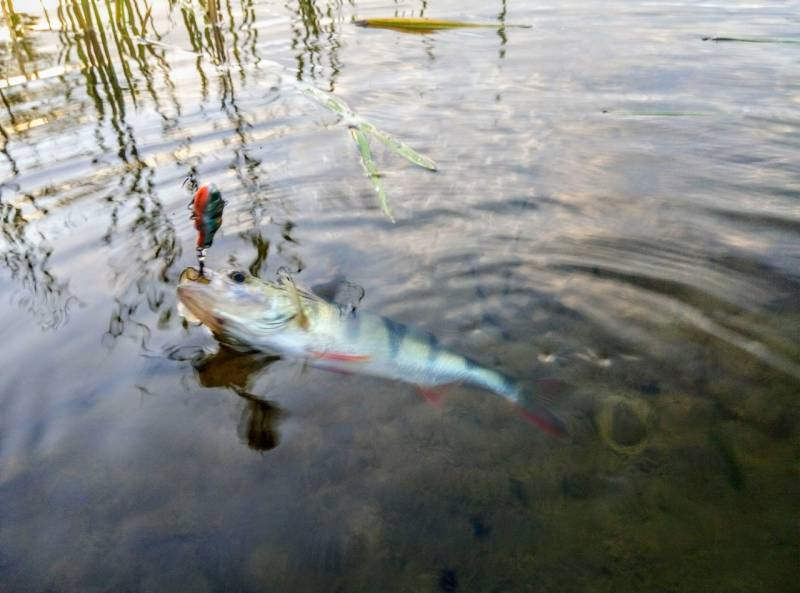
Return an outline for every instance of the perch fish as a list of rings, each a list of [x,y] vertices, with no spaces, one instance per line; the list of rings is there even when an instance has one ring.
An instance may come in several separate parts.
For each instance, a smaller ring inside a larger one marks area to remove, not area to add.
[[[222,342],[239,349],[272,352],[291,358],[305,359],[315,366],[336,371],[374,376],[408,382],[430,390],[455,383],[466,383],[488,390],[506,399],[521,416],[546,432],[557,435],[567,434],[563,423],[542,404],[524,392],[519,382],[499,372],[483,367],[471,359],[443,348],[433,336],[418,332],[402,324],[381,316],[346,310],[296,286],[291,280],[276,283],[263,281],[239,270],[222,273],[207,269],[203,275],[193,268],[188,268],[182,273],[177,293],[185,317],[203,323]]]

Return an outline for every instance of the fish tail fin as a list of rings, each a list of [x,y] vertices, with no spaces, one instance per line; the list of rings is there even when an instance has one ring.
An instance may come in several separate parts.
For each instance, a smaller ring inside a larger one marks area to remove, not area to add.
[[[564,422],[559,418],[547,407],[543,404],[539,403],[524,405],[515,402],[514,408],[518,415],[541,430],[554,436],[565,437],[570,435]]]
[[[560,437],[568,436],[567,426],[561,419],[552,412],[548,404],[552,402],[553,394],[550,390],[554,380],[536,380],[537,388],[536,393],[519,388],[515,396],[507,398],[512,402],[515,412],[522,418],[548,434]],[[566,384],[556,381],[560,389]]]
[[[523,388],[517,380],[498,372],[482,368],[474,368],[468,380],[472,383],[490,390],[506,399],[513,405],[516,412],[524,419],[538,428],[549,434],[561,437],[569,435],[565,423],[550,410],[546,403],[555,399],[554,395],[561,393],[567,384],[554,379],[544,379],[536,381],[537,387],[535,393]]]

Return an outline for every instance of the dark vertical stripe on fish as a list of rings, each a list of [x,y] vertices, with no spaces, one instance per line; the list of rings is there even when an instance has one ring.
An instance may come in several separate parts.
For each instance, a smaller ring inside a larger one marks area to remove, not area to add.
[[[506,375],[502,375],[503,379],[504,387],[508,394],[517,393],[519,390],[519,385],[518,381]]]
[[[384,317],[382,319],[388,333],[389,338],[390,354],[391,358],[395,359],[399,353],[401,345],[408,332],[408,328],[407,327],[392,320]]]
[[[468,371],[471,371],[477,368],[480,368],[480,364],[478,362],[471,358],[467,357],[463,357],[465,366]]]
[[[427,360],[429,364],[434,363],[439,356],[441,349],[437,338],[434,335],[430,334],[428,336],[428,341],[429,351]]]

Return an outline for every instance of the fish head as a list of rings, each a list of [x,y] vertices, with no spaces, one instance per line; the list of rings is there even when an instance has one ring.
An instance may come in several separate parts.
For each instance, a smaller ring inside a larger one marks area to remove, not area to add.
[[[254,346],[259,338],[281,329],[291,316],[286,314],[285,299],[277,288],[241,270],[233,270],[218,272],[205,267],[202,275],[196,268],[188,267],[181,273],[177,293],[184,317],[191,321],[198,321],[210,329],[220,341],[237,346]]]

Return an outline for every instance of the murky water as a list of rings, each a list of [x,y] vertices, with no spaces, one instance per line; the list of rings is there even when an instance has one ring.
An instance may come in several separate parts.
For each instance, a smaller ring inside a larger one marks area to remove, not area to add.
[[[221,1],[217,19],[192,2],[43,2],[2,0],[0,220],[0,592],[185,591],[384,592],[619,591],[791,591],[800,577],[797,518],[800,511],[800,168],[800,55],[798,10],[785,2],[399,3]],[[528,382],[555,378],[569,387],[547,396],[571,430],[569,439],[555,439],[520,421],[496,395],[454,387],[441,410],[426,404],[409,385],[315,370],[296,362],[223,350],[201,328],[185,326],[176,313],[175,288],[181,270],[195,261],[186,177],[217,183],[227,201],[224,224],[207,260],[212,267],[239,266],[267,279],[285,267],[303,284],[363,287],[362,307],[433,333],[447,346]],[[373,157],[382,177],[367,178],[347,126],[293,81],[332,93],[365,119],[437,161],[439,172],[427,172],[373,141]],[[497,25],[422,35],[354,26],[355,18],[386,16],[450,18]],[[388,220],[372,186],[381,182],[396,222]],[[766,43],[702,41],[703,37],[758,38]]]

